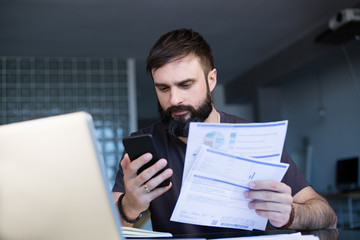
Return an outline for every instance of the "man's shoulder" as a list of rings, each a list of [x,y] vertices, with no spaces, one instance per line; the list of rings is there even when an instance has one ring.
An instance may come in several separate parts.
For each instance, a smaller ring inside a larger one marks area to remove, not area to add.
[[[245,119],[234,115],[219,111],[221,118],[221,123],[248,123],[251,122]]]

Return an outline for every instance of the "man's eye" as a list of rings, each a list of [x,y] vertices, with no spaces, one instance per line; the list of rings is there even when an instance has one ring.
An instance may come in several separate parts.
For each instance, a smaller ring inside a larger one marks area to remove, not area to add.
[[[169,88],[165,87],[159,87],[158,89],[163,92],[167,90]]]
[[[187,84],[182,84],[181,86],[184,88],[188,88],[192,85],[189,83]]]

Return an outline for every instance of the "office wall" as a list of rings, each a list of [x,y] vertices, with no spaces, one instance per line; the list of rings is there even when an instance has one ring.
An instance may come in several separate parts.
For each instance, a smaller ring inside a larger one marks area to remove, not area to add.
[[[338,47],[327,54],[318,58],[283,78],[281,82],[281,111],[282,117],[289,120],[289,127],[285,146],[288,152],[293,155],[305,172],[306,158],[306,149],[312,149],[311,154],[311,173],[308,177],[315,188],[320,191],[334,190],[335,180],[335,163],[337,159],[351,156],[360,155],[360,49],[360,41],[355,41]]]
[[[151,76],[147,74],[146,69],[146,60],[136,60],[136,76],[137,92],[136,90],[137,98],[138,120],[138,126],[139,128],[147,126],[155,121],[159,119],[157,104],[157,99],[153,82]]]
[[[0,125],[50,116],[78,111],[86,111],[92,115],[97,135],[105,163],[107,175],[110,181],[110,188],[114,182],[119,160],[123,152],[122,140],[123,136],[127,136],[136,126],[134,119],[136,118],[133,96],[134,89],[130,88],[134,82],[134,59],[103,58],[49,57],[10,57],[0,56]]]

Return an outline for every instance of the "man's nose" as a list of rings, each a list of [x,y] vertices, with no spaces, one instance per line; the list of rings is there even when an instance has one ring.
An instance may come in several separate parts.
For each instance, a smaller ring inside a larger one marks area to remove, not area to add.
[[[174,89],[172,89],[171,92],[170,100],[170,104],[173,106],[176,106],[182,103],[183,103],[183,98],[181,94],[178,90]]]

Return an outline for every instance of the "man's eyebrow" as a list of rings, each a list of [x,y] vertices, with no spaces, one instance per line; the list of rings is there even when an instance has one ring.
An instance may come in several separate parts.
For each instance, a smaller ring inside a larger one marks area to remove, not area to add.
[[[191,79],[186,79],[177,83],[176,84],[176,85],[180,85],[186,83],[195,81],[195,79],[193,79],[189,78]]]
[[[155,83],[153,84],[157,87],[164,87],[169,85],[162,83],[161,83]]]
[[[190,78],[188,79],[182,80],[175,83],[175,85],[182,85],[182,84],[195,81],[195,79]],[[154,83],[155,86],[159,87],[159,86],[163,87],[165,86],[169,86],[168,84],[162,83]]]
[[[190,83],[195,81],[195,79],[191,78],[187,78],[189,79],[182,80],[175,83],[176,86],[181,86],[181,85]]]

